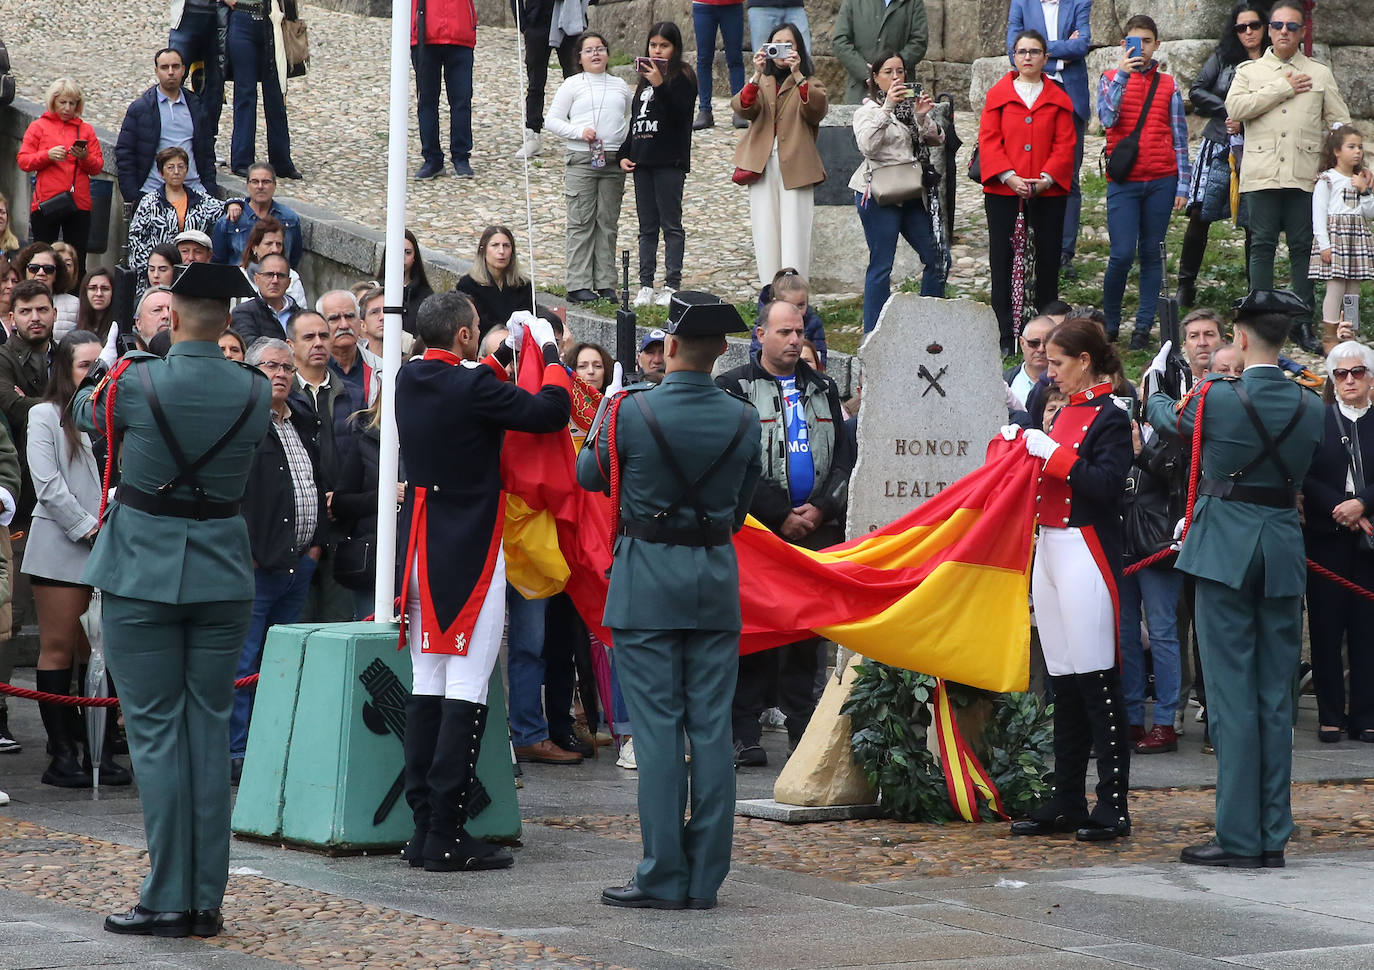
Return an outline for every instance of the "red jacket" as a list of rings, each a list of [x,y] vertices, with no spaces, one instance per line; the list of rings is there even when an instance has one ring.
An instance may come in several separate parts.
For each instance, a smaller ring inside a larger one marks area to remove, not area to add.
[[[1160,72],[1160,79],[1140,136],[1138,154],[1127,181],[1148,181],[1177,176],[1178,172],[1169,107],[1175,88],[1175,80],[1168,74]],[[1116,123],[1104,131],[1108,154],[1114,150],[1117,144],[1134,130],[1155,70],[1159,70],[1157,62],[1148,72],[1130,74],[1123,94]],[[1119,71],[1106,71],[1107,84],[1112,84]]]
[[[47,111],[30,124],[24,135],[17,159],[20,170],[38,173],[31,203],[31,211],[36,209],[41,202],[72,188],[75,176],[74,196],[78,208],[87,211],[91,210],[90,177],[103,169],[103,157],[97,137],[92,127],[79,118],[64,123],[53,111]],[[61,161],[55,161],[48,156],[49,149],[60,145],[69,148],[79,139],[86,139],[88,156],[81,162],[69,155]]]
[[[411,45],[416,46],[419,42],[417,27],[420,7],[424,6],[425,18],[425,43],[454,45],[473,48],[476,42],[477,15],[474,0],[411,0]]]
[[[1010,196],[1016,194],[997,177],[1010,169],[1024,179],[1038,179],[1042,172],[1051,176],[1055,184],[1043,195],[1066,195],[1072,180],[1076,139],[1072,100],[1059,84],[1047,78],[1032,108],[1028,110],[1012,84],[1018,73],[1013,70],[989,90],[980,122],[978,140],[981,171],[985,193]]]

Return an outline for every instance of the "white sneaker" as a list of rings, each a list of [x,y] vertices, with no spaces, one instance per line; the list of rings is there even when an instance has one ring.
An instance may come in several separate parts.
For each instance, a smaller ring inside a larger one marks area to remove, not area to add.
[[[0,806],[4,806],[9,804],[10,799],[7,793],[0,791]]]
[[[627,737],[621,745],[618,758],[616,762],[616,766],[623,769],[633,770],[637,770],[637,764],[632,737]]]
[[[640,288],[633,301],[633,306],[647,306],[654,302],[654,292],[652,287],[644,286]]]
[[[673,287],[665,287],[662,292],[654,301],[656,305],[665,307],[670,305],[672,297],[676,291]]]
[[[1184,724],[1185,720],[1184,713],[1181,709],[1176,712],[1174,718],[1174,726],[1176,734],[1182,736],[1184,733]]]
[[[523,135],[522,147],[513,154],[516,159],[525,159],[543,154],[540,134],[526,128]]]

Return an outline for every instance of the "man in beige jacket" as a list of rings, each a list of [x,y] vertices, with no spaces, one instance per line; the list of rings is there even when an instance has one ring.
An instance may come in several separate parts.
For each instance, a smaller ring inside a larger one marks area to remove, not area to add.
[[[1244,123],[1244,141],[1239,186],[1248,207],[1252,240],[1248,277],[1252,289],[1266,290],[1274,288],[1273,265],[1280,231],[1287,237],[1293,291],[1311,308],[1315,299],[1308,272],[1312,239],[1311,202],[1325,132],[1333,123],[1349,123],[1350,117],[1330,69],[1299,52],[1305,14],[1297,4],[1281,3],[1271,11],[1268,28],[1272,46],[1261,58],[1240,64],[1225,102],[1230,120]],[[1312,331],[1311,313],[1294,321],[1293,337],[1308,351],[1319,352],[1321,348]]]

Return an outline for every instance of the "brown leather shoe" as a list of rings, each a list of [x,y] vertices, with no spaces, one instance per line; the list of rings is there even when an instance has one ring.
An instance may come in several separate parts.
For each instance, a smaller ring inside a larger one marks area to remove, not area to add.
[[[1155,725],[1150,732],[1138,741],[1134,748],[1135,754],[1149,754],[1178,751],[1177,733],[1171,725]]]
[[[546,738],[534,744],[514,749],[517,760],[523,762],[559,765],[571,765],[580,764],[584,759],[579,753],[567,751],[559,747],[549,739]]]

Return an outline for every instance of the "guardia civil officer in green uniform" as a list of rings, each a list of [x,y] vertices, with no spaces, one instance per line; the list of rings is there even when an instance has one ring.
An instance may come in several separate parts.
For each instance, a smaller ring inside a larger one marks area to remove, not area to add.
[[[1156,430],[1173,430],[1190,443],[1199,407],[1202,413],[1201,476],[1194,516],[1177,561],[1178,569],[1197,577],[1195,613],[1202,665],[1207,678],[1209,726],[1218,762],[1215,840],[1181,850],[1184,863],[1247,868],[1284,866],[1284,850],[1293,828],[1290,795],[1294,680],[1300,656],[1302,599],[1306,586],[1305,554],[1296,502],[1297,492],[1324,431],[1323,407],[1313,394],[1287,378],[1277,364],[1278,354],[1295,316],[1309,311],[1291,291],[1252,291],[1236,305],[1235,342],[1246,364],[1239,379],[1208,375],[1180,407],[1164,391],[1149,398],[1147,418]],[[1161,370],[1170,348],[1167,342],[1150,370]]]
[[[658,386],[628,390],[605,407],[578,459],[578,480],[586,489],[608,491],[614,465],[619,465],[620,501],[618,532],[603,623],[611,630],[618,674],[635,730],[643,859],[628,885],[605,889],[601,900],[608,905],[660,909],[711,909],[730,864],[735,796],[731,706],[737,672],[741,623],[738,568],[731,537],[742,527],[761,471],[758,415],[753,406],[714,385],[711,366],[726,347],[725,334],[747,329],[734,307],[704,292],[679,291],[673,297],[665,330],[666,376]],[[686,741],[691,741],[691,763],[685,763]],[[690,791],[691,820],[683,824]]]
[[[137,906],[104,922],[110,932],[169,936],[213,936],[221,929],[220,909],[227,880],[230,829],[229,724],[237,659],[249,625],[254,586],[248,532],[238,509],[255,449],[269,428],[270,387],[261,372],[224,358],[215,342],[227,323],[229,297],[251,294],[246,278],[236,267],[191,263],[173,283],[171,346],[166,358],[131,351],[97,387],[82,386],[72,404],[80,428],[122,442],[122,479],[83,573],[83,581],[103,591],[103,632],[107,662],[119,692],[143,809],[150,868]]]

